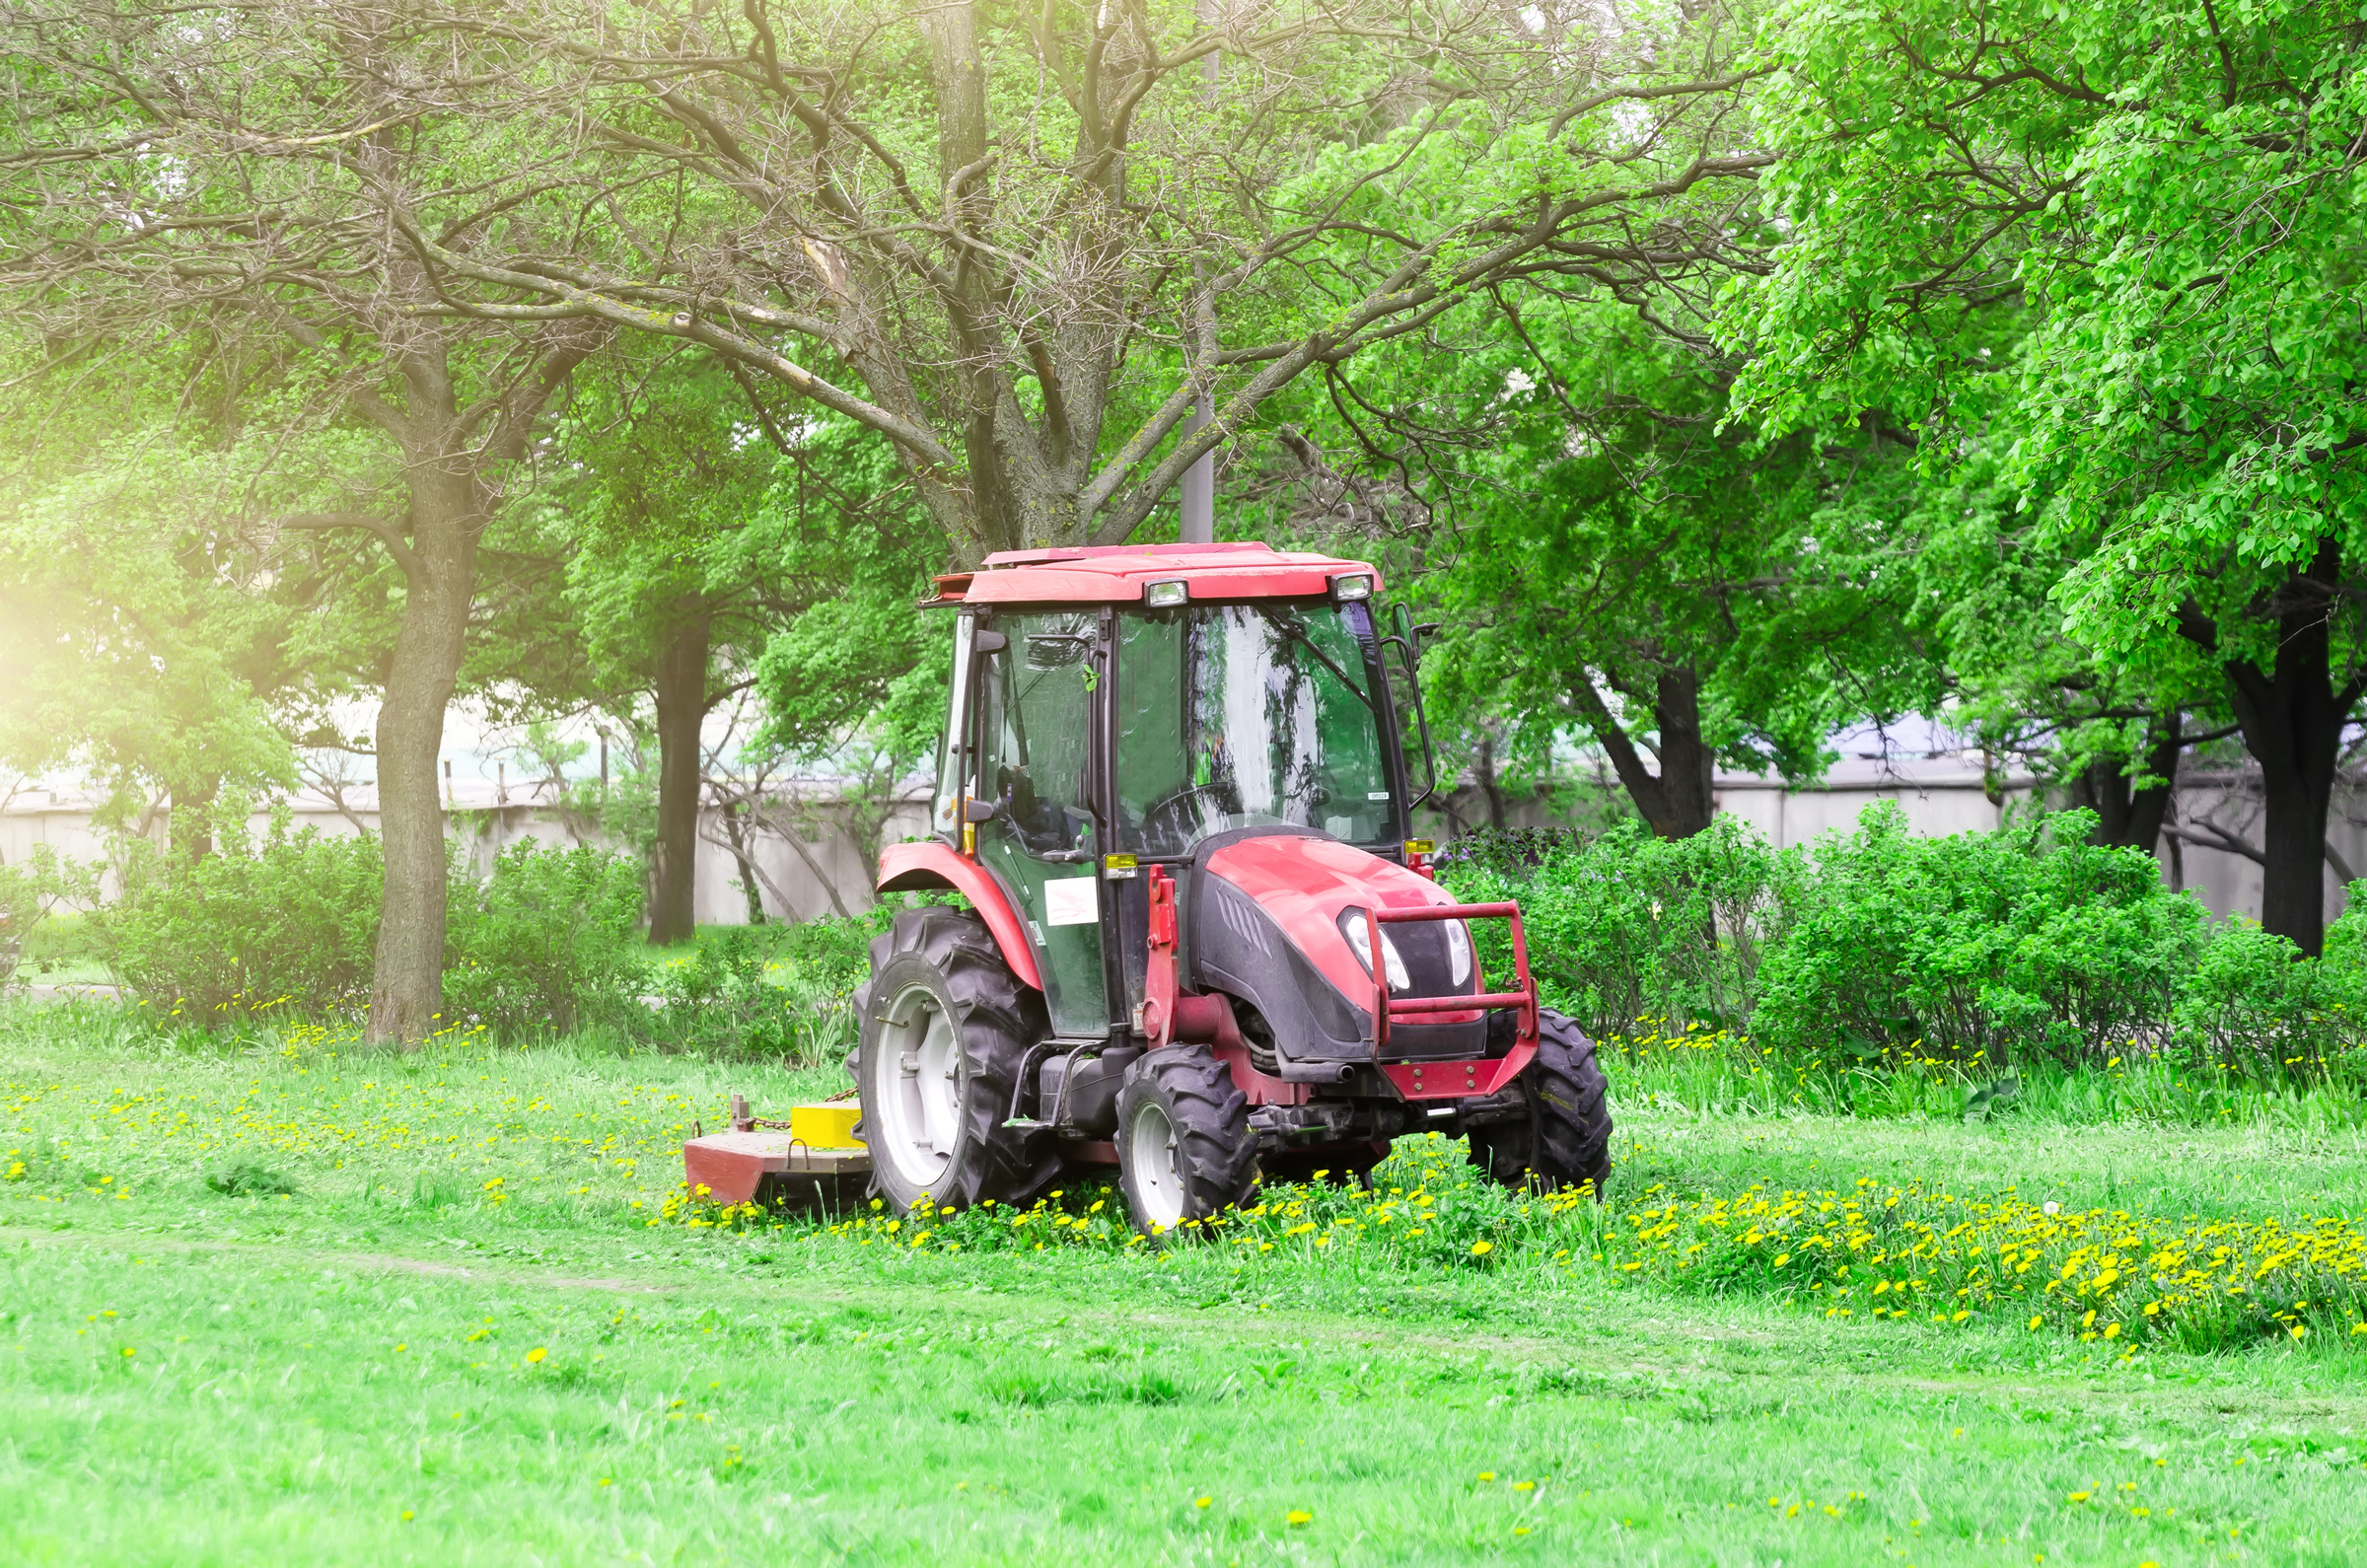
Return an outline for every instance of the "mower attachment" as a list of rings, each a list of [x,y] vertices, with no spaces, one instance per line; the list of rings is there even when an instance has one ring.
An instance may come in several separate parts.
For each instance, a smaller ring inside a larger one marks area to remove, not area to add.
[[[1374,1033],[1372,1061],[1406,1100],[1461,1099],[1490,1095],[1512,1083],[1536,1054],[1539,1033],[1538,1005],[1518,903],[1499,902],[1479,904],[1443,904],[1409,908],[1366,906],[1368,929],[1390,924],[1502,918],[1510,921],[1517,990],[1465,996],[1391,998],[1387,964],[1382,962],[1377,931],[1372,964]],[[1504,1057],[1478,1060],[1385,1063],[1391,1020],[1515,1008],[1518,1016],[1515,1045]]]

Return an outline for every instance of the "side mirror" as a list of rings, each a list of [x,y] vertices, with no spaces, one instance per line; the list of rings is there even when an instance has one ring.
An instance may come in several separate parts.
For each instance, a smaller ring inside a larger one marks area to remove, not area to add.
[[[972,638],[972,652],[981,655],[1003,652],[1008,646],[1008,637],[1002,633],[982,628],[974,631]]]
[[[980,823],[994,820],[1000,812],[1000,806],[994,801],[977,797],[967,797],[965,805],[965,821],[973,824]]]

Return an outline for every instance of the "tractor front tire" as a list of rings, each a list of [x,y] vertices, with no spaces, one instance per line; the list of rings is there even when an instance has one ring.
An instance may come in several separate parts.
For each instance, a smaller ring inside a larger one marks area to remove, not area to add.
[[[1610,1141],[1614,1125],[1607,1105],[1607,1085],[1592,1042],[1572,1021],[1555,1012],[1540,1010],[1539,1052],[1521,1078],[1528,1108],[1526,1119],[1474,1128],[1470,1135],[1470,1161],[1507,1187],[1522,1188],[1533,1182],[1547,1190],[1590,1184],[1598,1201],[1603,1197],[1610,1173]]]
[[[1052,1184],[1062,1167],[1058,1147],[1047,1130],[1006,1128],[1017,1080],[1029,1047],[1048,1034],[1042,996],[1018,978],[977,915],[940,906],[901,911],[872,946],[872,978],[856,997],[861,1011],[861,1042],[850,1061],[863,1108],[858,1132],[872,1152],[875,1190],[902,1213],[925,1197],[940,1208],[967,1208],[986,1200],[1025,1206]]]
[[[1117,1096],[1117,1144],[1122,1187],[1137,1230],[1155,1239],[1251,1199],[1256,1176],[1256,1146],[1248,1124],[1248,1103],[1226,1067],[1203,1045],[1172,1045],[1152,1050],[1130,1065]]]

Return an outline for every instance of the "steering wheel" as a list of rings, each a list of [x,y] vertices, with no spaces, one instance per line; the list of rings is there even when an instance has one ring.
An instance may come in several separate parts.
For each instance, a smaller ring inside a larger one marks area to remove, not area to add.
[[[1212,784],[1188,784],[1163,797],[1146,808],[1141,816],[1145,840],[1158,841],[1171,837],[1187,837],[1198,824],[1196,815],[1187,815],[1184,808],[1196,798],[1205,796],[1220,814],[1227,811],[1220,785]]]

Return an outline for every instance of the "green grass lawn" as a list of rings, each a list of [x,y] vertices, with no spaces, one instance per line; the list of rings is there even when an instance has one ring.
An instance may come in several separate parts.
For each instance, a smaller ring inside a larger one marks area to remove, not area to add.
[[[2039,1564],[2354,1563],[2367,1559],[2367,1339],[2327,1331],[2199,1356],[2027,1330],[2016,1314],[1873,1321],[1767,1288],[1698,1289],[1523,1239],[1468,1265],[1352,1225],[1348,1198],[1303,1200],[1339,1229],[1259,1251],[1247,1237],[1150,1251],[1102,1237],[1096,1187],[1063,1199],[1089,1243],[919,1246],[878,1224],[697,1229],[661,1217],[692,1120],[713,1126],[734,1088],[766,1108],[838,1087],[843,1077],[567,1045],[383,1055],[302,1030],[199,1050],[146,1036],[101,1008],[0,1010],[0,1562],[695,1562]],[[1612,1235],[1644,1186],[1720,1190],[1907,1181],[2180,1218],[2350,1215],[2367,1208],[2360,1136],[2254,1120],[2205,1127],[1721,1116],[1627,1108],[1611,1216],[1556,1219],[1574,1237]],[[1453,1185],[1451,1149],[1411,1143],[1383,1178],[1444,1197],[1427,1229],[1509,1222],[1507,1202]]]

